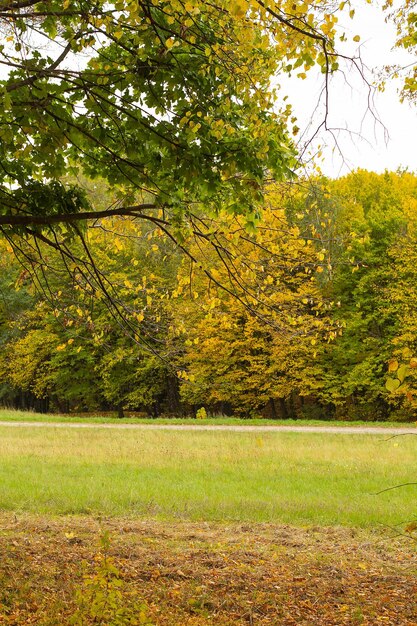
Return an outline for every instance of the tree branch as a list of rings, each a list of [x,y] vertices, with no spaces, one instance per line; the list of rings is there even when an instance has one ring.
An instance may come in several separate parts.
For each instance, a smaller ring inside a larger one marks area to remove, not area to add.
[[[10,11],[17,10],[23,8],[34,6],[37,4],[39,4],[40,0],[19,0],[21,1],[16,0],[15,2],[9,2],[7,1],[4,3],[0,1],[0,9],[1,11],[5,11],[10,10]]]
[[[12,214],[0,215],[0,226],[16,226],[21,225],[25,226],[34,225],[44,225],[46,226],[59,223],[73,223],[81,221],[104,218],[114,216],[145,217],[140,212],[150,209],[161,208],[160,205],[150,203],[134,206],[117,208],[108,210],[98,211],[87,211],[76,213],[49,215],[30,215]],[[147,219],[152,219],[155,223],[168,224],[166,221],[155,217],[146,216]]]
[[[7,92],[11,92],[24,86],[32,84],[38,79],[48,75],[49,73],[54,71],[60,64],[70,52],[72,48],[71,42],[67,44],[67,45],[59,57],[47,68],[38,72],[37,74],[26,79],[12,84],[7,86],[6,89]]]

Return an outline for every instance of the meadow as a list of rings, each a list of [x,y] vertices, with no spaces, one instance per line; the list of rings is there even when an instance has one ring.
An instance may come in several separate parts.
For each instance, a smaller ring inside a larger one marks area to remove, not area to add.
[[[0,510],[54,515],[83,514],[132,517],[146,519],[198,521],[271,522],[301,525],[341,525],[355,527],[396,526],[414,518],[416,487],[411,485],[377,494],[381,490],[415,480],[417,440],[414,436],[391,437],[379,435],[270,432],[157,431],[112,429],[39,428],[2,426],[0,430]]]
[[[417,568],[414,532],[406,533],[405,526],[415,518],[415,487],[411,485],[375,494],[389,487],[414,481],[417,440],[414,436],[393,437],[381,432],[363,435],[289,432],[252,432],[86,428],[17,426],[0,425],[0,624],[7,626],[60,626],[72,624],[148,624],[154,626],[244,626],[248,624],[292,626],[375,626],[381,623],[415,626],[415,573]],[[97,618],[96,607],[108,596],[105,605],[115,620]],[[105,554],[98,545],[103,532],[111,532],[110,548]],[[130,611],[133,620],[120,621],[118,611]]]

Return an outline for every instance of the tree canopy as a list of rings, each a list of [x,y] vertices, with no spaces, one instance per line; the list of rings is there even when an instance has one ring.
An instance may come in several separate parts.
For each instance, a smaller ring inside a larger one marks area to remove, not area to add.
[[[79,188],[59,182],[70,169],[103,179],[119,190],[119,203],[105,211],[159,222],[162,228],[183,221],[184,214],[201,202],[215,212],[220,206],[254,221],[266,178],[290,178],[296,159],[288,129],[289,108],[271,87],[271,77],[278,72],[305,71],[317,63],[329,74],[336,61],[332,39],[336,19],[323,0],[301,4],[255,0],[209,1],[95,0],[1,0],[0,23],[5,40],[0,49],[0,63],[6,76],[0,81],[1,99],[0,135],[2,143],[0,179],[0,225],[5,233],[36,234],[41,230],[71,230],[80,219],[101,217]],[[159,206],[165,209],[163,218],[154,213]]]
[[[115,216],[144,223],[179,247],[195,263],[202,264],[191,252],[194,240],[211,246],[225,260],[225,240],[215,219],[222,213],[244,219],[239,226],[253,231],[259,220],[269,182],[293,179],[297,158],[293,135],[297,130],[290,106],[272,80],[281,74],[297,73],[302,76],[315,65],[322,69],[325,92],[331,72],[337,69],[335,8],[324,0],[306,3],[276,2],[269,0],[231,0],[210,1],[154,0],[0,0],[0,28],[4,37],[0,50],[0,231],[25,268],[45,288],[45,272],[57,256],[44,252],[51,248],[60,254],[58,272],[65,268],[83,288],[105,297],[115,313],[125,318],[126,307],[117,303],[109,282],[90,250],[91,226],[113,230]],[[205,273],[214,279],[206,265]]]

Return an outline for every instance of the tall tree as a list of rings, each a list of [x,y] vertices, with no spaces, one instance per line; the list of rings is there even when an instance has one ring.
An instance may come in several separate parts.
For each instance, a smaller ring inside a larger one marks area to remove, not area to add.
[[[119,215],[153,223],[182,248],[185,233],[200,237],[199,208],[203,203],[205,214],[215,215],[220,209],[245,216],[246,224],[253,225],[259,216],[265,181],[274,176],[278,180],[291,178],[296,161],[289,125],[290,107],[271,86],[272,77],[281,73],[304,73],[315,65],[322,67],[326,91],[330,74],[338,65],[334,46],[336,17],[333,6],[326,0],[304,2],[261,0],[229,0],[211,1],[149,0],[0,0],[0,26],[4,41],[0,48],[0,63],[4,76],[0,81],[1,112],[0,117],[0,229],[30,271],[38,268],[40,241],[58,250],[70,269],[81,264],[99,292],[103,286],[87,250],[85,223]],[[117,199],[103,209],[80,185],[62,184],[63,175],[81,170],[92,178],[99,176],[117,193]],[[74,256],[70,241],[79,236],[86,248],[84,257]]]
[[[336,226],[339,233],[350,231],[350,240],[337,255],[338,261],[333,271],[332,278],[325,287],[327,294],[341,306],[335,308],[333,314],[344,327],[342,336],[332,344],[319,346],[317,377],[322,383],[318,396],[329,408],[331,413],[343,418],[385,419],[401,402],[389,396],[385,387],[388,360],[394,356],[393,340],[397,335],[397,345],[405,348],[404,338],[398,336],[402,327],[402,333],[411,332],[412,318],[407,319],[407,293],[413,283],[410,272],[411,255],[409,247],[414,232],[415,214],[416,177],[407,173],[391,173],[377,174],[360,170],[340,179],[326,184],[336,210]],[[403,253],[399,254],[398,247],[404,247]]]
[[[194,405],[203,404],[210,408],[229,408],[248,416],[270,404],[272,414],[276,413],[274,402],[287,399],[293,392],[305,391],[309,376],[307,362],[313,358],[314,347],[321,339],[337,332],[328,315],[328,304],[322,296],[317,279],[321,274],[324,256],[311,239],[305,237],[298,227],[287,220],[282,189],[270,190],[262,225],[250,235],[244,230],[243,223],[227,214],[223,216],[223,230],[228,240],[228,253],[221,246],[221,240],[217,239],[218,254],[210,254],[211,248],[191,249],[197,258],[207,258],[211,268],[210,277],[193,272],[188,263],[183,264],[177,291],[178,303],[174,303],[175,329],[186,337],[180,363],[180,376],[184,379],[182,394],[184,400]]]

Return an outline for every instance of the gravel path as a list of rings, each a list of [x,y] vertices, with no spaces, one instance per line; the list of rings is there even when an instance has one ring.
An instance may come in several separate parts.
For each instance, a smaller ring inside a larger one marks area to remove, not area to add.
[[[0,421],[0,426],[17,427],[50,428],[89,428],[139,430],[164,430],[187,431],[218,431],[241,432],[286,432],[348,434],[400,435],[413,434],[417,434],[417,429],[415,426],[405,427],[387,427],[343,426],[301,426],[270,425],[266,426],[256,425],[236,425],[172,424],[128,424],[124,423],[120,424],[107,423],[51,422]]]

